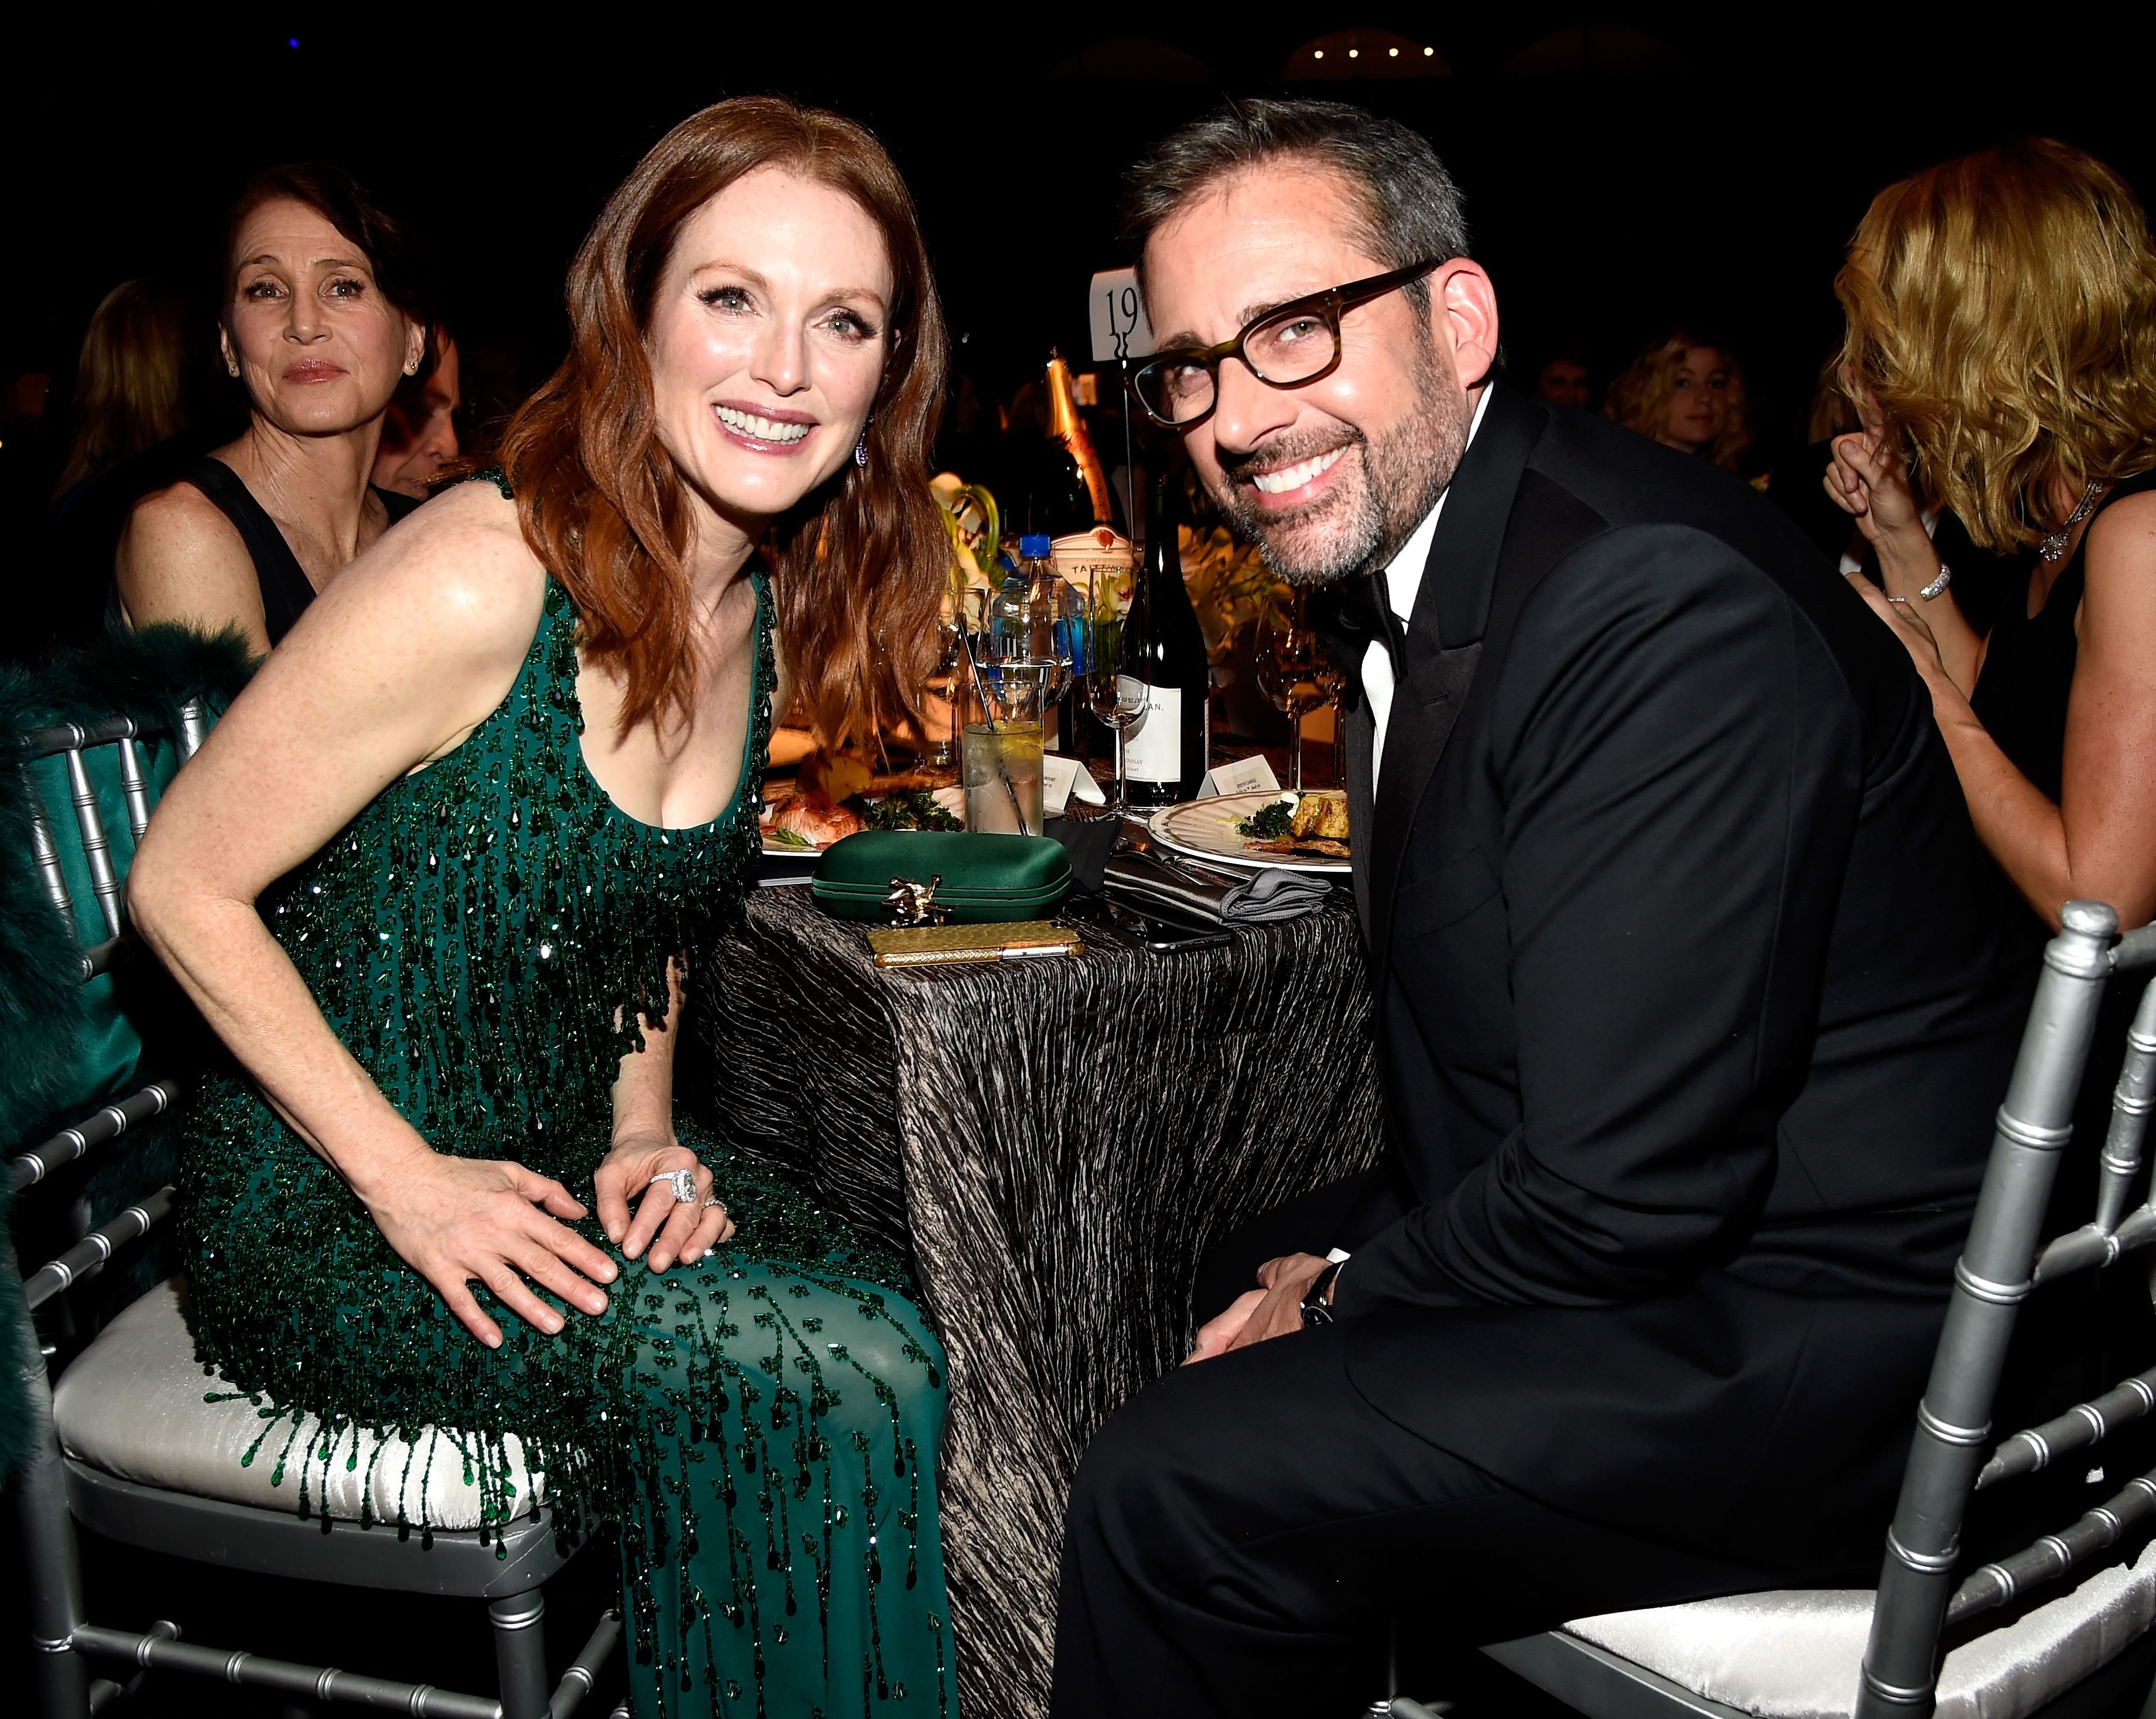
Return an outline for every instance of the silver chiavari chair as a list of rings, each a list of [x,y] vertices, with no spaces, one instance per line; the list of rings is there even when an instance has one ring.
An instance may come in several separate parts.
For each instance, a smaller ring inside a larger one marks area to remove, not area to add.
[[[67,1313],[69,1296],[172,1214],[175,1191],[167,1185],[99,1225],[79,1221],[73,1244],[23,1275],[19,1300],[0,1294],[0,1319],[18,1326],[33,1444],[11,1483],[19,1517],[40,1719],[86,1719],[137,1692],[149,1671],[171,1670],[280,1693],[291,1702],[352,1704],[432,1719],[570,1719],[591,1692],[622,1633],[619,1613],[608,1611],[557,1683],[548,1687],[542,1587],[571,1556],[537,1503],[537,1477],[523,1476],[530,1511],[502,1521],[480,1505],[474,1527],[412,1532],[396,1519],[407,1496],[459,1510],[465,1444],[455,1433],[432,1429],[375,1447],[362,1483],[383,1466],[393,1475],[391,1508],[331,1515],[332,1471],[359,1470],[358,1434],[279,1422],[203,1374],[183,1319],[184,1285],[174,1279],[143,1295],[85,1344]],[[487,1601],[500,1685],[498,1697],[482,1697],[182,1641],[178,1624],[160,1620],[141,1634],[103,1627],[85,1619],[77,1525],[123,1545],[280,1578]],[[31,858],[59,921],[75,936],[84,984],[100,981],[128,951],[123,875],[151,817],[160,777],[195,752],[208,725],[200,705],[184,706],[162,770],[152,764],[159,736],[127,716],[31,732],[13,760],[28,778]],[[178,1101],[182,1087],[170,1072],[7,1160],[10,1188],[21,1196]],[[243,1464],[239,1453],[251,1444],[277,1455],[274,1480]],[[271,1501],[295,1451],[300,1509]],[[125,807],[125,842],[105,823],[115,799]],[[109,1662],[127,1681],[90,1675],[91,1662]],[[319,1485],[316,1512],[306,1503],[309,1480]],[[64,793],[71,816],[49,803]]]
[[[1762,1712],[1926,1719],[1936,1711],[1979,1719],[2096,1719],[2139,1698],[2156,1660],[2156,1544],[2127,1562],[2110,1551],[2156,1520],[2156,1472],[2131,1480],[2067,1527],[1958,1578],[1964,1514],[1974,1494],[2037,1470],[2156,1411],[2156,1368],[2138,1375],[2041,1424],[1994,1442],[1990,1422],[2020,1306],[2036,1285],[2119,1264],[2156,1241],[2156,1209],[2142,1180],[2147,1116],[2156,1099],[2156,983],[2142,990],[2100,1159],[2099,1208],[2091,1224],[2042,1245],[2041,1228],[2109,979],[2156,967],[2156,926],[2119,936],[2111,908],[2070,903],[2046,957],[1924,1394],[1877,1591],[1773,1593],[1576,1620],[1558,1630],[1484,1649],[1496,1660],[1594,1719],[1745,1719]]]

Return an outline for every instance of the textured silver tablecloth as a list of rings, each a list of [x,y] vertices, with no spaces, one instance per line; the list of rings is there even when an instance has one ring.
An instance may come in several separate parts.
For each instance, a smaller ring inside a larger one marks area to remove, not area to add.
[[[1112,1409],[1188,1352],[1194,1271],[1208,1246],[1250,1215],[1375,1162],[1380,1140],[1368,987],[1352,911],[1342,895],[1309,919],[1239,931],[1234,948],[1157,957],[1089,924],[1080,958],[893,972],[875,969],[860,931],[819,913],[803,887],[760,890],[690,1004],[690,1026],[705,1054],[703,1119],[742,1150],[793,1173],[854,1223],[909,1254],[950,1362],[954,1393],[941,1469],[941,1507],[963,1708],[973,1719],[1046,1714],[1063,1502],[1086,1444]]]

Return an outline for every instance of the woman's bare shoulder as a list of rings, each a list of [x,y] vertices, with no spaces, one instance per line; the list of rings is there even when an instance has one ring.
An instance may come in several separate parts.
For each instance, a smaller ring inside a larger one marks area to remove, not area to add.
[[[178,552],[188,555],[227,552],[252,564],[244,537],[222,509],[191,481],[182,480],[145,495],[131,508],[123,533],[127,543],[138,552]]]
[[[2137,544],[2145,551],[2153,535],[2156,535],[2156,488],[2120,497],[2102,510],[2088,528],[2088,544],[2099,552],[2106,546],[2130,550]]]
[[[2120,498],[2101,511],[2089,526],[2084,546],[2085,575],[2090,592],[2109,608],[2130,605],[2138,612],[2156,618],[2156,490],[2147,490]]]
[[[522,537],[516,508],[491,483],[475,481],[455,485],[425,503],[383,535],[337,577],[316,607],[343,611],[376,624],[387,623],[415,639],[429,638],[434,649],[484,657],[510,652],[520,659],[538,624],[548,576]]]
[[[236,626],[257,654],[269,649],[258,574],[250,549],[237,527],[212,500],[191,482],[178,482],[143,497],[133,505],[116,546],[113,567],[118,594],[129,625],[175,622],[213,631]]]

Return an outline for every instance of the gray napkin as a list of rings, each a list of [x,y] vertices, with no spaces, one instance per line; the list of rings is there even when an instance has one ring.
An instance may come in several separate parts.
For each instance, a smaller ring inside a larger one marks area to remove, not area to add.
[[[1291,920],[1316,911],[1331,892],[1331,881],[1327,875],[1270,867],[1257,871],[1227,873],[1177,857],[1168,860],[1152,853],[1132,850],[1116,853],[1106,860],[1102,883],[1107,894],[1146,906],[1166,906],[1230,925],[1270,923]]]

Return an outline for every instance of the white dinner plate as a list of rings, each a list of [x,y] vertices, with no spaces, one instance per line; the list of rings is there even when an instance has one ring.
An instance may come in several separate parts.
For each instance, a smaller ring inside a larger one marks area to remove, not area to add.
[[[1353,870],[1349,861],[1249,851],[1234,825],[1279,798],[1278,793],[1260,791],[1204,798],[1166,807],[1152,814],[1147,825],[1152,837],[1172,850],[1210,862],[1252,869],[1271,867],[1307,872],[1347,875]]]

